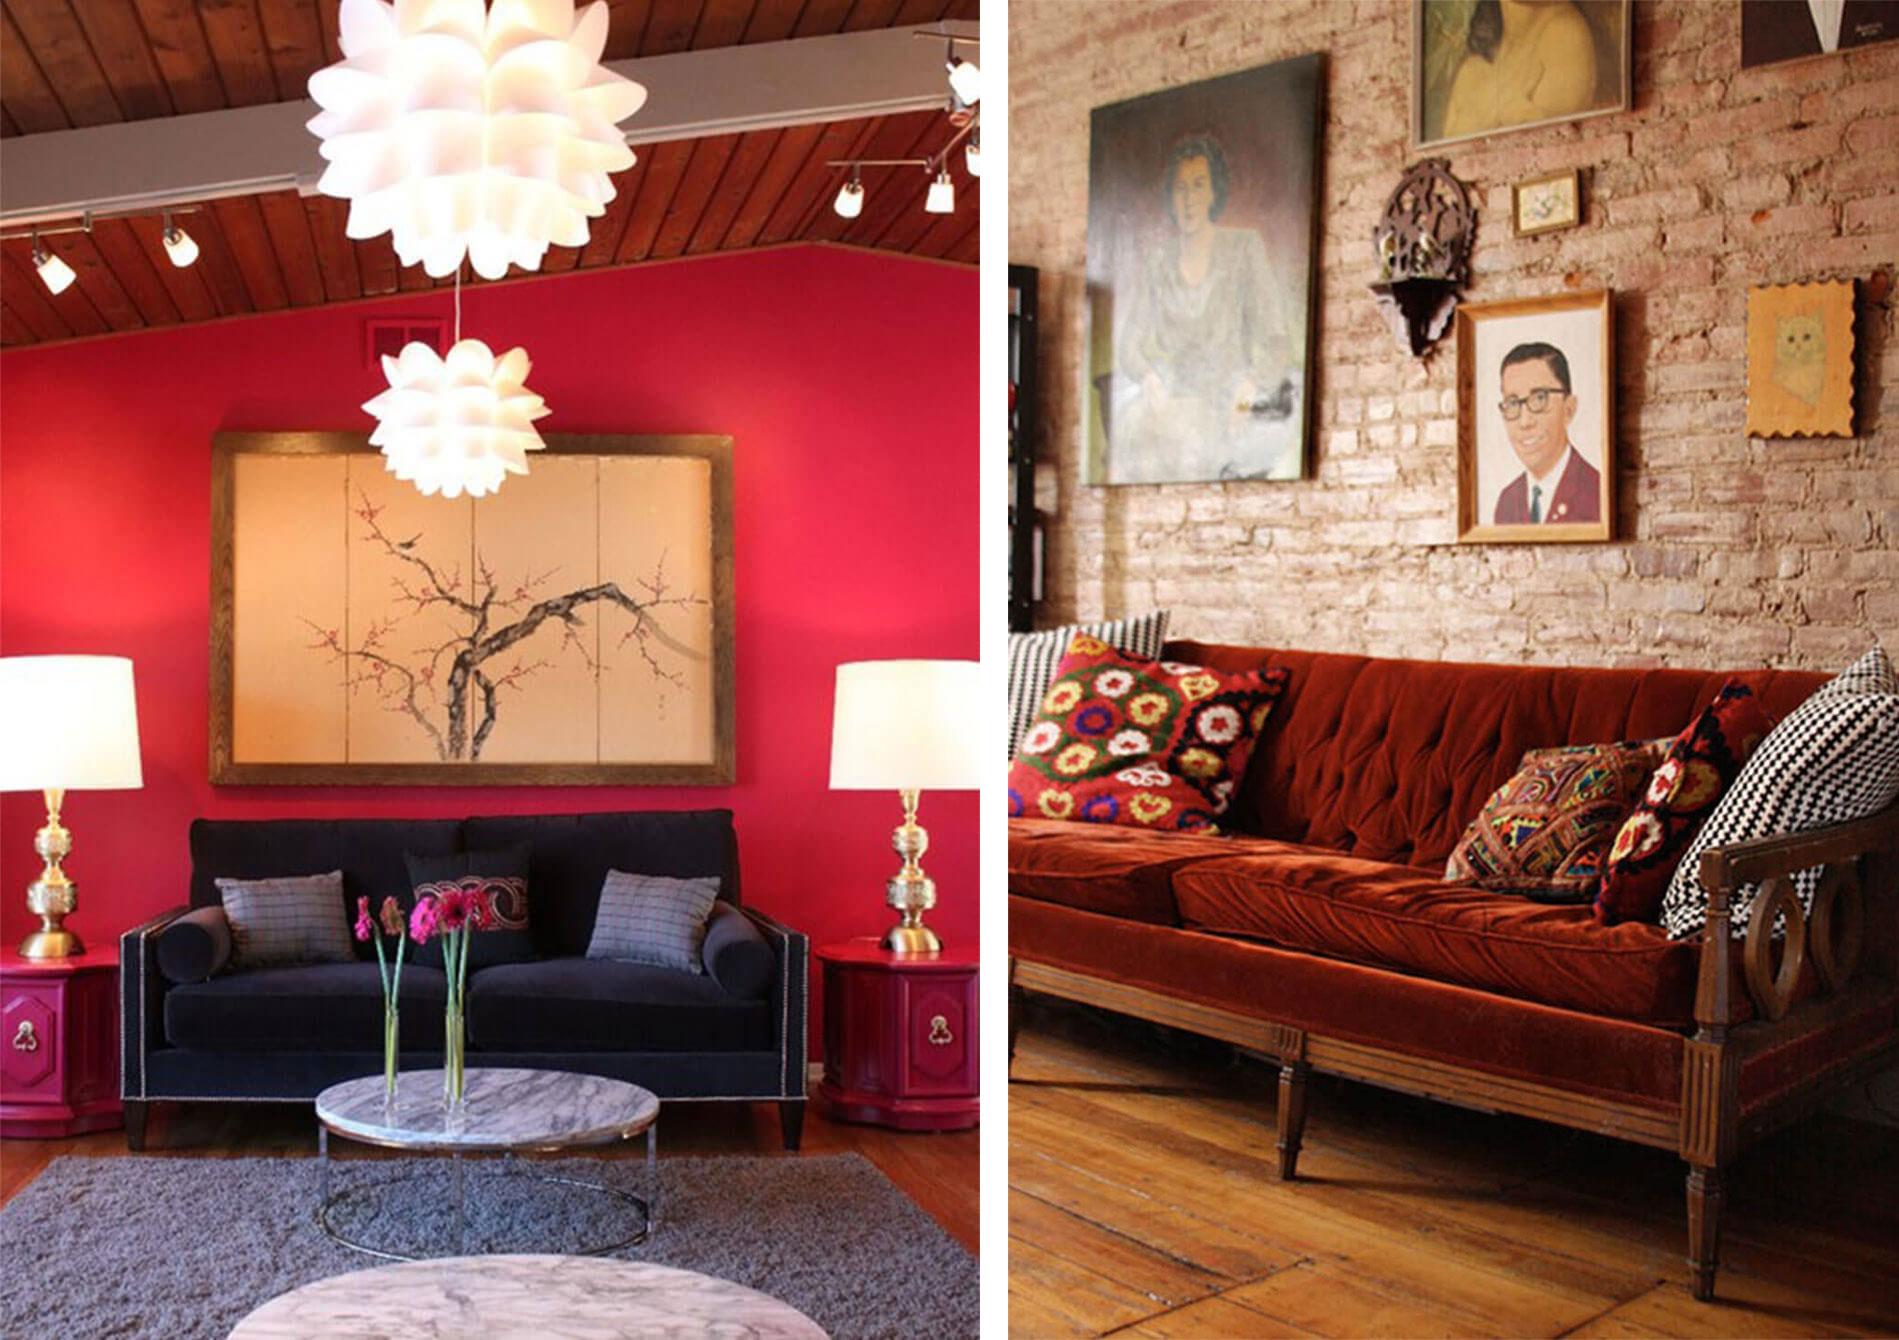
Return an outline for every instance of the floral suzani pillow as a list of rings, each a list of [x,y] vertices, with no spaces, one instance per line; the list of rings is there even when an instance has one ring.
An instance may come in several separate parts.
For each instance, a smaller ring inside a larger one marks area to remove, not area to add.
[[[1010,768],[1009,797],[1010,816],[1075,820],[1168,830],[1213,830],[1237,787],[1259,733],[1287,681],[1284,669],[1229,673],[1201,666],[1132,657],[1091,636],[1077,635],[1071,643]]]

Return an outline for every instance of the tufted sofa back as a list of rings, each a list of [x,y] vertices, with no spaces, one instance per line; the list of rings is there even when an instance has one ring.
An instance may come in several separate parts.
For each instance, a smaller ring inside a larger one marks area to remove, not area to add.
[[[1170,658],[1231,670],[1282,667],[1289,671],[1287,687],[1256,750],[1226,825],[1235,831],[1342,851],[1373,860],[1439,869],[1488,796],[1515,771],[1525,751],[1539,747],[1673,736],[1734,676],[1751,686],[1777,721],[1828,678],[1816,672],[1579,668],[1419,661],[1177,642],[1165,649]]]

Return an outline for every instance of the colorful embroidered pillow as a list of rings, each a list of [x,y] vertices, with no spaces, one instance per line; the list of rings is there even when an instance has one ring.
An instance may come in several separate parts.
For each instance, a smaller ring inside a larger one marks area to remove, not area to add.
[[[1467,829],[1447,863],[1445,879],[1552,903],[1588,902],[1593,899],[1611,841],[1638,798],[1669,743],[1662,741],[1558,747],[1528,751],[1514,776],[1490,797],[1482,811]]]
[[[1199,666],[1131,657],[1084,633],[1074,636],[1010,769],[1009,796],[1010,816],[1054,818],[1172,830],[1213,830],[1239,782],[1257,736],[1286,681],[1286,670],[1227,673]]]
[[[1597,921],[1609,925],[1631,920],[1657,922],[1666,888],[1684,852],[1772,724],[1750,688],[1731,680],[1669,747],[1646,792],[1613,840],[1594,908]]]

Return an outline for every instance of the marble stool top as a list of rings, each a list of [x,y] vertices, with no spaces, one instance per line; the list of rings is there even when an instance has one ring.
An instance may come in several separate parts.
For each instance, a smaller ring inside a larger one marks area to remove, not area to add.
[[[627,1337],[729,1337],[733,1340],[824,1340],[825,1332],[804,1314],[767,1295],[724,1280],[684,1270],[607,1258],[548,1255],[498,1255],[428,1260],[364,1270],[317,1281],[265,1303],[237,1324],[229,1340],[386,1340],[390,1337],[464,1338],[530,1336],[545,1340],[620,1340]]]
[[[323,1090],[315,1100],[318,1120],[333,1132],[363,1142],[404,1149],[463,1152],[552,1150],[610,1143],[644,1132],[659,1114],[659,1099],[644,1088],[609,1078],[549,1070],[472,1067],[465,1072],[464,1105],[453,1114],[443,1107],[443,1072],[439,1069],[401,1072],[393,1108],[386,1103],[384,1078],[379,1074],[341,1083]]]

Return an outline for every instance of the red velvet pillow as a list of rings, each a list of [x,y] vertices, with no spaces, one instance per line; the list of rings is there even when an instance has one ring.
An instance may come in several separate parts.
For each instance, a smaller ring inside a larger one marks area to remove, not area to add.
[[[1657,922],[1669,880],[1694,837],[1773,723],[1750,689],[1731,680],[1671,744],[1642,797],[1614,838],[1594,906],[1596,919],[1605,925],[1626,921]]]
[[[1194,665],[1140,660],[1083,633],[1072,640],[1009,771],[1010,816],[1068,819],[1168,830],[1212,830],[1240,781],[1255,740],[1288,676],[1283,669],[1229,673]]]

